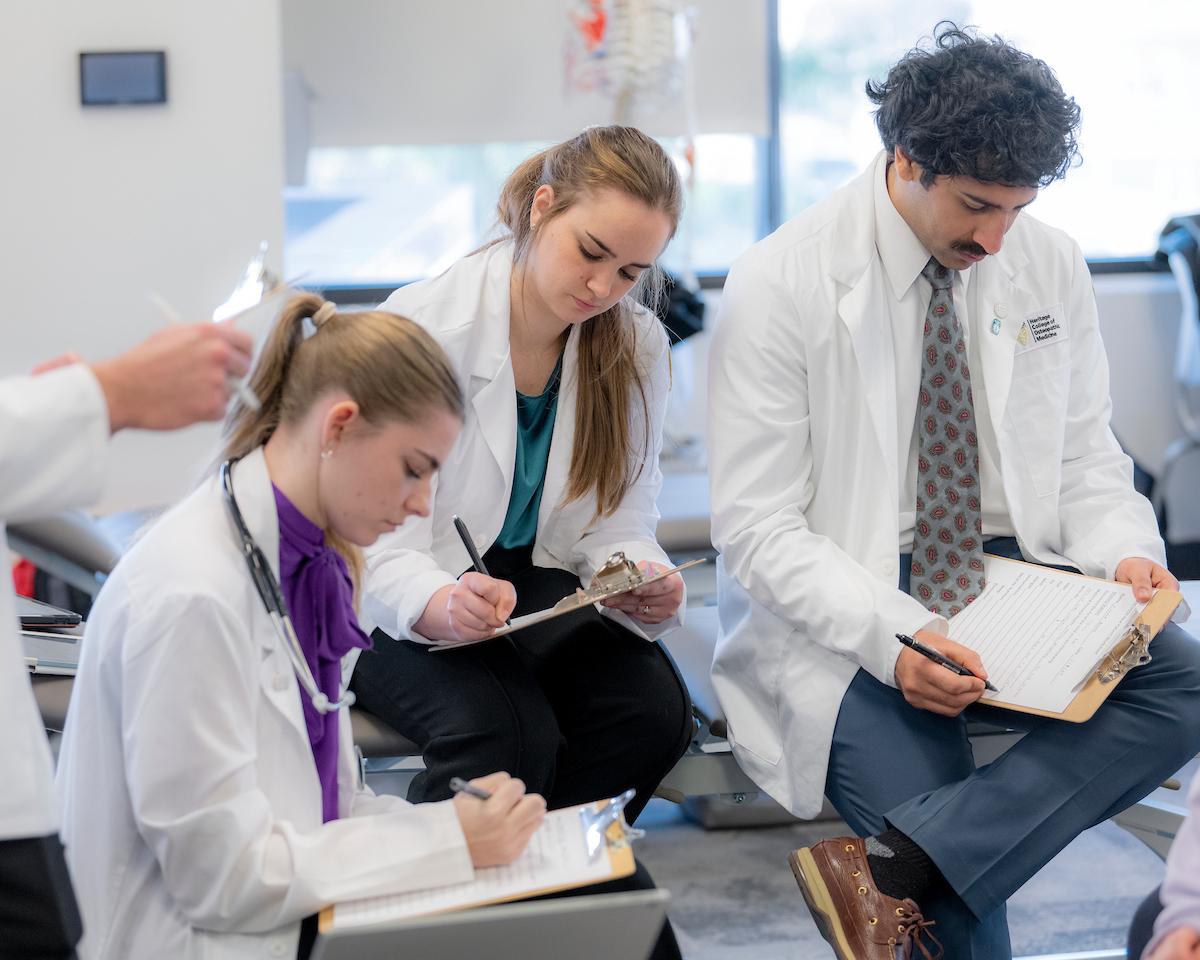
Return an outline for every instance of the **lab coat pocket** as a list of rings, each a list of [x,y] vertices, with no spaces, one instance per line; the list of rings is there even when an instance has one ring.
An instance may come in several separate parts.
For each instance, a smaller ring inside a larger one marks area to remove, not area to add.
[[[1010,427],[1014,432],[1037,496],[1042,497],[1056,495],[1060,487],[1066,411],[1069,394],[1070,364],[1065,362],[1049,368],[1041,361],[1041,357],[1054,357],[1058,351],[1058,346],[1037,351],[1027,357],[1036,369],[1030,370],[1023,365],[1015,365],[1014,372],[1019,372],[1012,382],[1008,403]]]
[[[767,765],[777,765],[782,755],[779,704],[784,675],[789,665],[785,660],[790,638],[796,637],[794,632],[763,608],[751,605],[745,611],[745,618],[738,623],[726,608],[721,611],[722,622],[728,626],[737,622],[738,640],[718,653],[719,667],[714,668],[713,681],[723,708],[731,723],[730,736],[737,747],[750,753]],[[740,600],[748,598],[739,587],[722,596],[721,603],[732,609],[736,602],[725,598],[731,594]]]
[[[1069,364],[1071,358],[1069,341],[1063,341],[1016,350],[1013,360],[1013,374],[1014,382],[1027,377],[1044,376],[1051,373],[1063,374],[1061,368]]]
[[[756,713],[748,714],[743,711],[744,718],[729,727],[729,739],[736,747],[749,753],[768,766],[778,765],[783,752],[779,722],[778,689],[752,707]]]

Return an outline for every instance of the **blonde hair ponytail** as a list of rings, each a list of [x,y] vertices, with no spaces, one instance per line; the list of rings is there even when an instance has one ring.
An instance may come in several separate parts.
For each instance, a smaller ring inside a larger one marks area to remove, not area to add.
[[[322,298],[312,295],[301,295],[291,300],[285,307],[267,336],[248,382],[249,389],[259,399],[260,407],[254,411],[239,396],[225,419],[220,459],[239,459],[267,442],[279,424],[286,376],[296,350],[303,337],[301,322],[323,304]]]
[[[262,406],[255,411],[238,398],[224,424],[221,460],[241,458],[268,441],[280,425],[299,422],[319,397],[331,390],[342,390],[357,403],[364,422],[379,425],[395,420],[416,422],[440,410],[462,419],[465,408],[462,393],[447,356],[430,334],[411,320],[383,311],[343,313],[317,295],[305,294],[293,298],[285,306],[263,345],[248,384]],[[360,550],[327,532],[327,541],[345,557],[357,587],[363,562]]]

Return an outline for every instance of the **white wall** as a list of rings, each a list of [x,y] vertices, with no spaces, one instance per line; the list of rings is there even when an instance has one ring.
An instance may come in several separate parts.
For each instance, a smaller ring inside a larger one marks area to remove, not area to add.
[[[225,297],[261,239],[270,241],[277,267],[283,234],[282,181],[281,33],[279,0],[207,0],[202,4],[143,0],[40,0],[0,3],[0,36],[5,40],[0,75],[0,271],[4,300],[0,376],[27,370],[36,361],[72,349],[91,359],[109,356],[137,342],[163,323],[145,294],[154,289],[186,314],[200,318]],[[120,436],[102,509],[168,502],[192,486],[196,466],[211,456],[215,427],[200,427],[170,437],[128,434]],[[80,50],[164,49],[167,53],[168,104],[159,107],[80,107],[77,57]]]
[[[611,99],[600,94],[568,91],[565,81],[569,26],[582,4],[572,6],[559,0],[357,0],[283,0],[285,66],[300,72],[312,91],[311,134],[315,146],[338,146],[558,139],[574,135],[583,125],[613,122]],[[767,21],[765,0],[693,0],[695,44],[692,52],[698,132],[766,134],[769,117],[766,62]],[[673,97],[636,113],[634,122],[656,136],[685,132],[683,102]]]
[[[1173,374],[1182,302],[1174,279],[1170,274],[1099,275],[1094,281],[1103,338],[1110,365],[1113,427],[1126,450],[1152,475],[1160,473],[1167,447],[1185,434],[1175,408]]]

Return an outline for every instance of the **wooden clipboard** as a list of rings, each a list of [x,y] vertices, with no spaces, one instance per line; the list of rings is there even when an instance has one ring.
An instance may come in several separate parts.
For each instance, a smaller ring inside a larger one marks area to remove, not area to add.
[[[642,832],[629,827],[622,817],[611,823],[604,832],[605,840],[603,849],[596,854],[608,858],[608,872],[599,877],[591,876],[579,881],[526,889],[504,896],[456,900],[455,904],[415,914],[408,914],[403,920],[419,916],[430,916],[538,897],[631,876],[636,868],[631,841],[641,836]],[[318,919],[318,931],[327,935],[337,928],[336,909],[334,904],[320,911]],[[578,810],[590,808],[598,812],[611,801],[598,801],[567,809]]]
[[[1108,696],[1117,686],[1129,668],[1122,669],[1115,678],[1107,682],[1101,682],[1100,673],[1109,661],[1118,661],[1137,640],[1136,627],[1140,624],[1147,626],[1151,640],[1163,629],[1183,599],[1182,592],[1159,589],[1145,606],[1129,630],[1110,652],[1103,663],[1092,671],[1088,679],[1065,710],[1057,712],[1016,705],[990,699],[977,701],[979,705],[999,708],[1076,723],[1083,723],[1090,719]],[[1075,577],[1085,575],[1072,573]]]

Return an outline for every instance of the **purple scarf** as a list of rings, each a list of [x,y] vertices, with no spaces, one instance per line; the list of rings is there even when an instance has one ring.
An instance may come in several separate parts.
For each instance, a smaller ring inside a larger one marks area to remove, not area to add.
[[[307,518],[273,485],[280,535],[280,573],[281,587],[300,645],[321,691],[334,701],[340,694],[342,657],[354,648],[369,648],[372,644],[360,627],[352,604],[353,590],[345,560],[332,548],[325,544],[324,532]],[[339,710],[321,715],[301,686],[300,695],[305,722],[322,791],[323,822],[338,818],[337,759]]]

